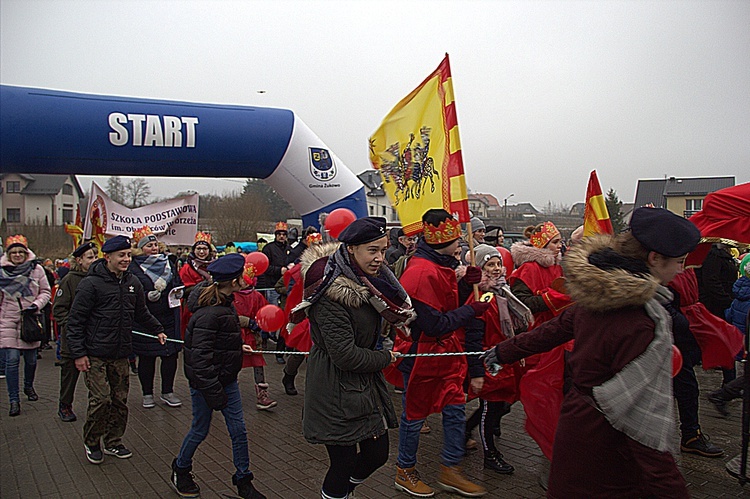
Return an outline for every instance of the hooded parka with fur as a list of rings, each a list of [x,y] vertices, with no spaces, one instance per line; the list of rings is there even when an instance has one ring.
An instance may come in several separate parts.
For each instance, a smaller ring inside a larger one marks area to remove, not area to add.
[[[340,274],[331,284],[323,297],[308,309],[313,344],[307,366],[303,423],[303,435],[311,443],[347,446],[385,433],[383,417],[391,429],[398,426],[396,415],[386,387],[382,371],[392,361],[389,351],[375,349],[381,326],[381,315],[367,302],[371,292],[366,288]],[[302,256],[303,273],[319,258],[331,255],[338,247],[338,243],[322,245],[313,245]]]

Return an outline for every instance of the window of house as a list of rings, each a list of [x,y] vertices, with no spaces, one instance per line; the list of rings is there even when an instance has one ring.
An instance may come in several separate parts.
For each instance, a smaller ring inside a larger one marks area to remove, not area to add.
[[[74,219],[73,214],[73,210],[71,209],[63,209],[62,212],[63,219],[63,223],[68,224],[69,224],[73,223]]]
[[[7,208],[6,213],[6,219],[8,223],[21,223],[21,217],[20,208]]]
[[[20,181],[6,181],[6,192],[11,193],[19,193],[21,192],[21,188]]]
[[[370,216],[374,216],[374,213],[375,207],[371,205],[369,207]]]
[[[699,211],[702,209],[702,205],[703,199],[686,199],[686,211]]]
[[[63,195],[73,195],[73,188],[72,186],[68,184],[64,184],[62,188],[62,191]]]
[[[382,206],[381,208],[382,214],[381,212],[381,216],[385,217],[386,215],[386,206]]]

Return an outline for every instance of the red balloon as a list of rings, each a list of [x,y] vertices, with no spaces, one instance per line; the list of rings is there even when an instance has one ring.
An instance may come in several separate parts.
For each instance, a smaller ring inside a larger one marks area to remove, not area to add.
[[[334,238],[337,238],[343,230],[357,218],[355,214],[350,210],[346,208],[339,208],[334,210],[326,217],[324,225],[329,234]]]
[[[271,332],[276,331],[283,327],[286,320],[283,310],[278,306],[269,304],[260,308],[256,314],[255,319],[261,329],[267,332]]]
[[[672,363],[672,377],[675,377],[681,369],[683,364],[683,358],[680,350],[676,345],[672,345],[673,352]]]
[[[261,252],[258,251],[247,254],[245,258],[246,262],[252,264],[255,269],[255,275],[257,276],[261,275],[268,269],[269,265],[269,261],[267,256]]]

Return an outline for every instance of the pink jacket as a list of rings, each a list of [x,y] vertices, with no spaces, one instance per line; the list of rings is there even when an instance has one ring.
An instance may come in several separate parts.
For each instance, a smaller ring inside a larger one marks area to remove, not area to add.
[[[20,326],[21,310],[17,301],[0,291],[0,348],[31,349],[40,347],[40,342],[27,343],[20,340]],[[27,308],[34,304],[41,310],[49,301],[51,296],[50,284],[41,265],[36,265],[31,274],[31,288],[33,292],[32,296],[21,298],[22,307]],[[12,265],[4,253],[0,258],[0,267]],[[34,253],[29,250],[27,261],[35,259]]]

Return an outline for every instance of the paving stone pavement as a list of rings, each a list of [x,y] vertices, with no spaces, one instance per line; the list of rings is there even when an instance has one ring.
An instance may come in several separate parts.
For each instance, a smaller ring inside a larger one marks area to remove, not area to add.
[[[134,452],[133,458],[121,460],[108,455],[100,466],[89,464],[85,458],[82,437],[87,394],[83,379],[79,380],[74,407],[79,419],[73,423],[62,423],[57,416],[59,369],[53,365],[53,352],[47,350],[38,364],[35,386],[41,400],[31,403],[22,395],[21,416],[8,418],[7,388],[3,379],[0,384],[0,498],[114,497],[133,498],[178,497],[169,484],[170,465],[191,423],[191,409],[187,382],[180,365],[174,391],[185,402],[180,408],[170,408],[157,400],[156,408],[144,409],[141,405],[140,386],[136,376],[130,376],[129,421],[124,443]],[[304,365],[297,380],[300,395],[292,397],[283,394],[281,368],[269,355],[266,373],[271,395],[279,405],[270,411],[257,411],[251,369],[243,370],[239,376],[251,455],[251,467],[255,474],[257,488],[270,498],[318,498],[323,476],[328,467],[325,447],[307,444],[300,433],[304,386]],[[694,498],[750,497],[750,486],[742,487],[724,471],[724,463],[739,452],[741,408],[739,400],[731,405],[732,415],[727,419],[719,418],[704,395],[721,384],[721,373],[697,370],[702,390],[700,417],[704,432],[727,452],[723,458],[710,459],[686,455],[679,457],[680,466]],[[536,445],[523,431],[523,408],[517,403],[509,415],[503,418],[503,431],[497,446],[517,471],[509,477],[483,471],[481,451],[469,454],[464,463],[465,474],[486,486],[489,492],[486,497],[529,498],[545,497],[538,480],[545,461]],[[195,456],[194,470],[204,498],[235,496],[236,490],[231,485],[232,465],[230,441],[221,414],[215,413],[210,434]],[[408,497],[393,488],[398,432],[390,432],[391,454],[388,463],[357,489],[357,498]],[[435,414],[428,419],[432,432],[421,437],[418,468],[427,483],[435,486],[442,439],[440,417]],[[438,492],[437,497],[460,497],[444,492]],[[394,403],[400,408],[400,396],[393,394]]]

